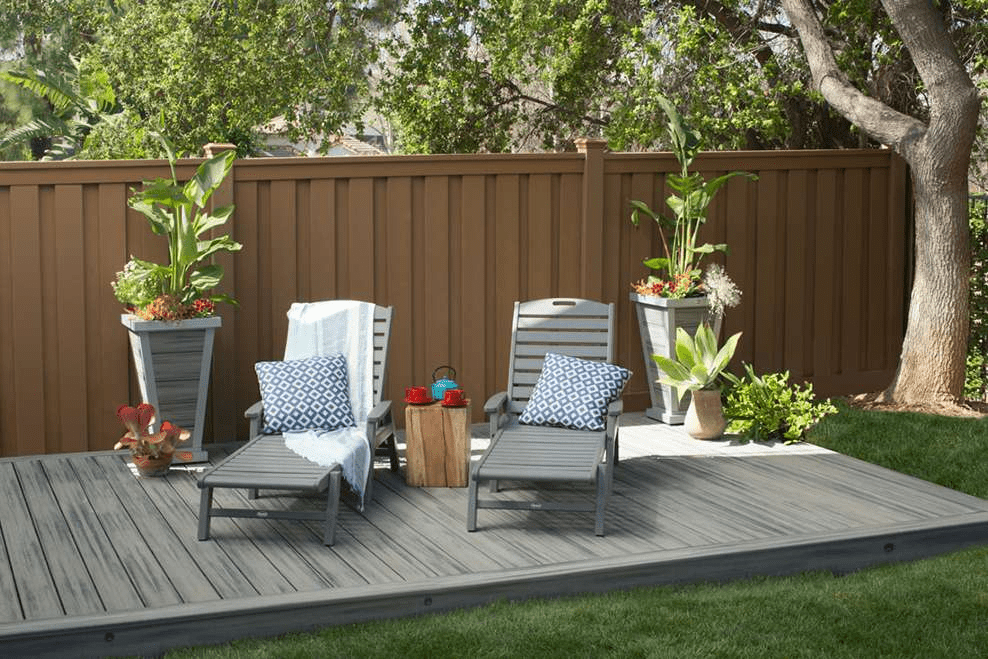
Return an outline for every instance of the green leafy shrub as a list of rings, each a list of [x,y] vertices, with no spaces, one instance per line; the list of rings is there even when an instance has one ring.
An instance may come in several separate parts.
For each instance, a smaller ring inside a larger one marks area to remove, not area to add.
[[[985,400],[988,389],[988,337],[988,196],[971,197],[969,209],[969,217],[972,253],[972,263],[970,285],[970,327],[964,397],[973,400]]]
[[[768,374],[761,376],[756,375],[750,365],[745,364],[745,377],[728,376],[732,384],[726,395],[724,414],[729,420],[727,431],[758,441],[781,440],[788,444],[803,440],[806,432],[826,415],[836,413],[838,409],[829,401],[815,402],[811,384],[798,385],[789,383],[789,372]]]

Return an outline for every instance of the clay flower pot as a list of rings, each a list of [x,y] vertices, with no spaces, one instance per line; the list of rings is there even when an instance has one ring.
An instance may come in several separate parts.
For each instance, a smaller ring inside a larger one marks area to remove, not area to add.
[[[684,428],[689,435],[696,439],[717,439],[722,436],[727,425],[726,419],[724,418],[720,390],[697,390],[692,392],[692,398],[684,420]]]
[[[168,473],[171,464],[173,460],[173,453],[166,453],[157,457],[133,455],[132,460],[140,475],[144,477],[151,477],[162,476]]]

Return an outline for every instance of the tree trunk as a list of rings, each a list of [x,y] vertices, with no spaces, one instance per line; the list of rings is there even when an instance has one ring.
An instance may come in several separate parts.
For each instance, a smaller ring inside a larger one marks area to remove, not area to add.
[[[909,52],[928,93],[930,116],[928,124],[896,111],[855,88],[839,66],[810,0],[782,0],[784,9],[799,32],[816,87],[835,109],[876,139],[896,150],[910,165],[914,187],[916,243],[915,277],[911,294],[908,322],[897,372],[883,399],[889,402],[939,404],[958,401],[963,393],[969,313],[968,304],[970,253],[967,208],[967,179],[980,99],[948,35],[943,19],[927,0],[883,0],[883,5]]]
[[[915,194],[915,275],[910,299],[908,321],[898,367],[893,381],[881,398],[887,402],[939,404],[957,402],[962,396],[965,374],[969,313],[968,305],[970,256],[966,176],[960,189],[950,190],[944,188],[940,179],[929,171],[929,163],[942,160],[932,155],[912,165]]]

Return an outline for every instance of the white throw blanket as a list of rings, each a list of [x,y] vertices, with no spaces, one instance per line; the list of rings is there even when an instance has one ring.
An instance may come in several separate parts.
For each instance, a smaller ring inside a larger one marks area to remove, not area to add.
[[[373,321],[375,305],[363,302],[333,300],[313,303],[294,303],[288,312],[289,326],[284,359],[291,360],[342,353],[347,363],[351,406],[356,426],[332,431],[305,431],[284,433],[285,443],[289,449],[307,459],[324,466],[340,463],[344,477],[359,496],[363,505],[364,488],[371,462],[371,452],[366,433],[366,421],[373,405]]]

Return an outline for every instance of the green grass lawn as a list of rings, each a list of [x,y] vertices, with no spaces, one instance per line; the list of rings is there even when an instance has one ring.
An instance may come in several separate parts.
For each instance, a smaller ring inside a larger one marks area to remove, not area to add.
[[[652,588],[601,595],[513,603],[503,602],[480,608],[418,618],[329,628],[314,634],[295,634],[269,640],[249,640],[221,646],[172,652],[167,657],[452,657],[895,657],[988,657],[988,547],[980,547],[932,559],[880,567],[844,576],[821,573],[729,583]],[[840,405],[840,414],[828,418],[812,432],[811,442],[988,499],[988,420],[952,419],[916,414],[867,412]]]

